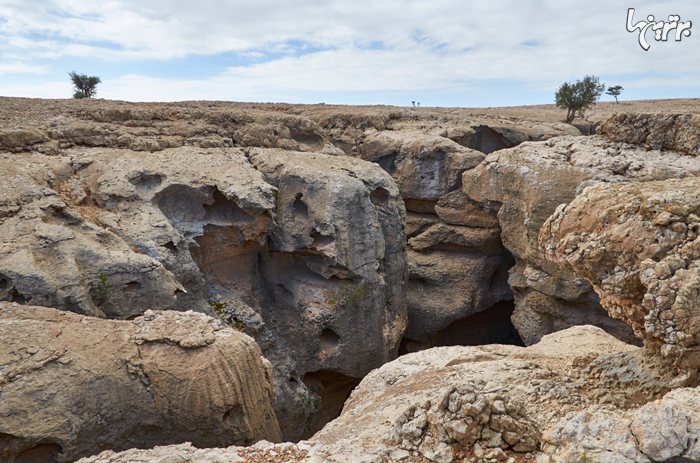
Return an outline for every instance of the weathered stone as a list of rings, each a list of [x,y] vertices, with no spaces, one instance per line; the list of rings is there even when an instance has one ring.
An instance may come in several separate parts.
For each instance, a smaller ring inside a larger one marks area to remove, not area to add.
[[[281,436],[272,405],[273,398],[271,368],[252,339],[203,314],[149,311],[132,321],[108,321],[40,307],[0,302],[0,456],[6,462],[41,461],[67,462],[108,449],[120,450],[189,441],[201,447],[251,444],[260,439],[279,440]]]
[[[526,307],[531,290],[542,292],[549,297],[565,301],[564,306],[574,303],[580,308],[591,312],[596,325],[615,326],[594,314],[601,312],[592,291],[582,292],[586,285],[577,284],[575,274],[568,269],[545,259],[538,242],[541,227],[560,205],[570,203],[586,186],[605,181],[613,183],[694,176],[700,173],[700,161],[679,153],[642,150],[634,146],[610,142],[598,136],[584,138],[561,137],[538,143],[524,143],[514,148],[499,151],[488,156],[480,166],[464,173],[462,189],[469,199],[496,213],[501,227],[501,236],[504,246],[515,255],[518,266],[511,272],[511,280],[530,289],[516,291],[516,307],[521,313],[516,319],[516,323],[525,323],[535,327],[538,319],[528,320],[529,314],[543,313],[543,306],[538,309]],[[613,332],[628,340],[629,332],[623,328]],[[531,341],[539,338],[544,332],[525,337]],[[552,314],[556,319],[558,311],[556,303],[552,308]],[[572,299],[573,294],[580,291],[580,295]],[[524,331],[529,328],[516,326]],[[533,299],[541,303],[541,297]],[[522,273],[528,268],[529,275]]]
[[[615,114],[603,123],[598,129],[598,133],[613,141],[642,145],[654,149],[664,149],[678,151],[694,156],[700,155],[700,137],[697,132],[700,127],[700,117],[696,114],[675,114],[671,113],[643,114],[636,114],[623,113]]]
[[[647,345],[659,348],[663,354],[690,368],[700,368],[700,341],[695,337],[700,330],[700,307],[697,303],[697,294],[700,275],[697,268],[700,261],[700,239],[696,234],[697,226],[688,215],[700,211],[700,179],[691,178],[617,185],[601,184],[588,188],[567,206],[560,207],[542,228],[541,240],[549,258],[573,270],[590,282],[601,297],[601,302],[611,315],[630,324]],[[685,224],[687,219],[690,227],[673,227],[672,222]]]

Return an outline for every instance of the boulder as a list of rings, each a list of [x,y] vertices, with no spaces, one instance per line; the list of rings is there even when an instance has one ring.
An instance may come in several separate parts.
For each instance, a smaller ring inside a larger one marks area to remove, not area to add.
[[[352,393],[339,417],[327,425],[309,441],[321,445],[313,451],[328,461],[344,461],[350,455],[377,455],[389,459],[403,449],[408,454],[415,452],[435,462],[447,463],[471,456],[476,443],[482,450],[501,449],[512,455],[539,451],[542,432],[569,412],[584,410],[598,402],[603,387],[591,378],[602,374],[595,367],[585,371],[580,367],[599,357],[625,356],[628,360],[641,349],[623,343],[596,327],[579,326],[545,336],[541,342],[529,347],[494,345],[474,347],[439,347],[405,355],[370,373]],[[632,381],[639,381],[638,377],[618,389],[631,396],[639,391]],[[670,375],[658,374],[658,381],[669,381]],[[646,370],[639,366],[638,373]]]
[[[416,131],[384,131],[368,135],[358,150],[358,156],[366,160],[377,163],[393,177],[404,199],[436,202],[447,193],[456,189],[461,181],[461,176],[463,172],[476,166],[484,157],[483,153],[466,148],[446,138],[427,134]]]
[[[273,399],[271,366],[262,356],[253,339],[208,316],[192,312],[149,311],[131,321],[103,320],[48,308],[0,302],[0,456],[4,462],[67,462],[108,449],[121,450],[187,442],[203,447],[251,444],[262,439],[280,441],[281,435],[272,406]]]

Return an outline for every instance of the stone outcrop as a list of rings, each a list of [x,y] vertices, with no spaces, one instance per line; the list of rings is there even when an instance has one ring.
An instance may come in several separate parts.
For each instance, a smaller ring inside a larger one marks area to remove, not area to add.
[[[595,185],[586,189],[568,205],[559,207],[542,228],[541,235],[542,245],[550,259],[586,278],[600,295],[602,304],[611,315],[631,325],[646,345],[660,349],[664,355],[689,368],[697,369],[700,365],[700,341],[697,337],[700,313],[697,298],[700,258],[700,239],[697,234],[700,223],[700,180],[695,178],[636,183]]]
[[[496,220],[467,200],[460,190],[462,173],[475,167],[485,158],[483,153],[467,148],[445,137],[408,130],[394,130],[367,134],[357,149],[356,155],[378,164],[393,176],[407,209],[407,224],[409,279],[407,291],[408,323],[404,344],[413,349],[435,344],[439,332],[453,323],[485,310],[501,301],[512,299],[512,294],[506,282],[506,273],[510,263],[509,255],[501,247],[499,226]]]
[[[579,413],[572,413],[550,427],[543,436],[545,454],[542,459],[542,463],[564,463],[584,461],[594,461],[604,463],[647,463],[661,461],[691,462],[700,460],[700,448],[697,443],[700,438],[700,410],[698,406],[700,391],[696,388],[682,388],[671,391],[661,399],[647,404],[640,408],[631,412],[613,411],[605,407],[595,407]]]
[[[318,395],[324,385],[309,389],[303,376],[328,371],[338,374],[348,391],[367,372],[396,356],[406,321],[405,294],[406,264],[403,203],[389,175],[375,165],[353,158],[277,150],[204,149],[184,146],[157,153],[101,148],[71,150],[60,157],[18,154],[2,156],[0,167],[7,175],[1,196],[0,299],[49,306],[92,316],[125,319],[136,317],[151,309],[193,310],[219,316],[254,336],[266,355],[275,363],[276,407],[285,435],[291,440],[316,428],[322,408]]]
[[[95,100],[50,102],[5,98],[0,113],[0,168],[5,175],[0,193],[0,300],[47,306],[98,317],[132,319],[151,309],[193,310],[217,316],[252,335],[275,366],[275,408],[286,439],[307,436],[340,410],[345,396],[364,374],[395,356],[407,325],[412,348],[425,348],[474,314],[513,298],[505,274],[512,262],[500,243],[497,221],[466,199],[460,190],[461,173],[478,165],[486,152],[531,140],[578,132],[568,125],[393,108],[375,108],[370,111],[316,106],[269,105],[189,102],[173,104],[136,104]],[[370,165],[346,155],[377,161],[393,178]],[[475,327],[467,337],[493,332],[491,327]],[[403,230],[403,203],[408,206],[408,238]],[[409,255],[404,249],[410,237]]]
[[[612,141],[634,144],[650,149],[660,150],[661,149],[677,151],[693,156],[700,154],[700,118],[697,114],[687,113],[649,113],[645,114],[631,113],[614,114],[599,127],[598,132]]]
[[[0,302],[0,458],[5,462],[67,462],[108,449],[118,450],[189,441],[203,447],[251,444],[262,439],[278,441],[282,436],[272,407],[273,398],[271,365],[264,359],[253,339],[208,316],[192,312],[150,311],[132,321],[103,320],[48,308]]]
[[[496,453],[506,451],[509,455],[539,452],[543,432],[570,412],[583,411],[594,405],[616,403],[622,406],[624,401],[665,392],[674,373],[639,360],[640,348],[625,344],[595,327],[581,326],[545,336],[541,342],[529,347],[494,345],[474,347],[440,347],[402,356],[369,374],[350,396],[341,415],[310,440],[323,446],[315,450],[328,461],[344,461],[344,455],[389,457],[398,450],[406,450],[406,456],[416,452],[432,461],[446,463],[475,456],[473,450]],[[634,365],[637,376],[624,373],[624,365]],[[654,377],[641,385],[640,376]],[[628,401],[625,406],[636,406]]]
[[[494,214],[499,220],[503,245],[515,256],[516,266],[511,270],[509,282],[515,293],[516,309],[512,319],[526,344],[537,342],[546,333],[583,322],[600,326],[627,342],[634,342],[634,336],[626,324],[616,322],[606,315],[600,304],[598,295],[583,277],[546,259],[539,247],[538,240],[541,227],[559,205],[569,203],[587,186],[600,182],[641,182],[671,178],[691,177],[700,173],[700,161],[679,153],[641,150],[636,146],[608,141],[598,136],[582,138],[562,137],[539,143],[523,143],[517,147],[492,153],[477,168],[464,172],[462,189],[466,196]]]

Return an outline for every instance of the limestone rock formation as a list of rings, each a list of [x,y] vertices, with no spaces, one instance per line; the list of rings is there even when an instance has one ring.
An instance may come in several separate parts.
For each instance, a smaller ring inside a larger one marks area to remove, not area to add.
[[[278,441],[282,436],[272,407],[273,398],[271,365],[263,359],[253,339],[208,316],[192,312],[150,311],[132,321],[103,320],[48,308],[3,302],[0,306],[0,458],[5,462],[67,462],[108,449],[118,450],[189,441],[204,447],[251,444],[261,439]]]
[[[406,270],[403,203],[389,175],[375,165],[352,158],[276,150],[249,151],[183,147],[155,153],[102,148],[68,150],[63,157],[16,154],[1,156],[0,167],[8,176],[1,197],[0,299],[54,307],[94,316],[124,319],[135,317],[150,309],[194,310],[220,316],[254,335],[266,355],[275,363],[276,409],[287,437],[293,439],[315,427],[321,412],[318,394],[325,385],[309,388],[303,375],[333,371],[348,390],[367,372],[395,356],[406,324],[405,293]]]
[[[467,148],[447,138],[412,130],[394,130],[370,133],[357,148],[357,155],[367,160],[377,163],[393,177],[405,203],[407,211],[409,282],[407,291],[408,325],[404,344],[409,343],[414,346],[426,346],[434,342],[440,331],[446,329],[453,323],[485,310],[502,300],[509,300],[513,296],[505,281],[509,260],[501,245],[497,221],[480,209],[468,202],[459,189],[462,173],[473,168],[483,160],[485,154]]]
[[[515,293],[516,309],[513,319],[524,341],[531,345],[549,331],[583,322],[603,327],[625,341],[634,342],[633,334],[627,326],[610,319],[604,312],[591,286],[580,276],[545,259],[538,245],[540,228],[559,205],[569,203],[588,185],[603,181],[612,183],[632,181],[636,182],[696,176],[700,171],[700,161],[681,153],[642,150],[636,146],[608,141],[598,136],[584,137],[560,137],[537,143],[523,143],[517,147],[490,154],[481,165],[463,174],[463,190],[467,197],[498,217],[503,244],[514,256],[517,264],[510,274],[510,283]]]
[[[698,443],[700,436],[700,410],[699,406],[700,392],[697,388],[683,388],[671,391],[661,399],[647,404],[636,410],[629,412],[611,410],[607,407],[596,406],[586,411],[570,414],[550,427],[543,436],[545,454],[542,459],[542,463],[570,463],[582,461],[594,461],[604,463],[647,463],[661,461],[691,462],[700,460],[700,447]]]
[[[541,240],[549,258],[574,271],[592,283],[604,306],[611,315],[630,324],[647,345],[660,349],[663,354],[676,360],[680,365],[696,369],[700,366],[700,341],[698,335],[700,308],[697,301],[700,259],[700,239],[697,234],[700,223],[700,181],[697,177],[640,183],[602,184],[589,187],[568,205],[559,207],[542,228]]]
[[[416,451],[432,461],[442,463],[473,456],[474,443],[483,451],[499,449],[517,453],[537,452],[541,443],[541,433],[569,413],[588,409],[592,404],[619,402],[616,393],[625,398],[641,393],[640,376],[632,378],[615,365],[620,357],[629,364],[635,363],[637,374],[654,376],[653,384],[645,387],[658,393],[672,378],[672,372],[663,373],[632,359],[639,354],[640,348],[625,344],[596,327],[579,326],[545,336],[541,342],[527,348],[501,345],[470,347],[440,347],[402,356],[369,374],[353,392],[339,417],[314,436],[310,441],[323,446],[314,450],[328,461],[344,461],[344,455],[378,455],[391,459],[392,451],[407,450],[406,455]],[[617,377],[618,386],[608,389],[615,381],[604,383],[602,379]]]
[[[626,113],[614,114],[599,127],[598,132],[610,140],[644,146],[651,149],[662,149],[678,151],[694,156],[700,155],[700,136],[698,132],[700,125],[700,118],[697,114],[687,113],[672,113]]]

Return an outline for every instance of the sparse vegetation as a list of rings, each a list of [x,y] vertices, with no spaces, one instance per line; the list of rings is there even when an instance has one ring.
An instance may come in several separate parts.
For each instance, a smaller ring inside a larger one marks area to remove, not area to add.
[[[72,98],[80,99],[93,97],[97,92],[96,86],[101,82],[100,77],[92,76],[88,76],[84,74],[79,74],[74,71],[68,73],[74,86],[75,90]]]
[[[574,83],[565,82],[555,93],[555,100],[556,106],[567,109],[566,123],[571,123],[576,116],[582,117],[585,110],[597,102],[605,88],[604,84],[599,83],[599,78],[595,76],[585,76],[585,78]]]
[[[111,286],[108,281],[108,278],[104,272],[100,271],[98,277],[99,283],[98,281],[97,286],[98,306],[102,304],[106,301],[108,292]]]
[[[624,89],[622,86],[619,85],[615,86],[609,87],[605,94],[607,94],[614,97],[617,103],[619,104],[618,97]]]
[[[243,323],[236,319],[230,312],[224,303],[209,300],[208,302],[213,311],[223,320],[230,326],[235,329],[241,332],[248,334],[248,327]]]
[[[340,295],[344,300],[345,303],[350,307],[355,307],[359,305],[361,301],[365,298],[366,294],[366,290],[362,286],[358,285],[352,285],[347,283],[343,283],[340,290]]]

